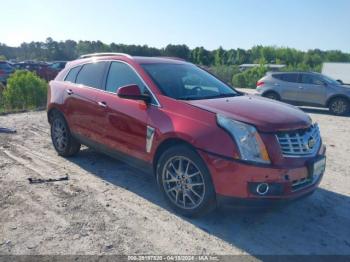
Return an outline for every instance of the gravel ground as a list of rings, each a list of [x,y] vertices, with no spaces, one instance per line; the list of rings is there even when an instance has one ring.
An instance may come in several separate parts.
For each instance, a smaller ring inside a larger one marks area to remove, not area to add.
[[[228,209],[221,209],[206,217],[192,220],[179,217],[167,208],[158,191],[153,178],[123,163],[86,148],[76,157],[68,159],[57,156],[51,144],[48,125],[45,112],[33,112],[0,116],[0,127],[16,127],[17,134],[0,134],[0,254],[191,254],[249,254],[255,256],[266,254],[350,254],[350,135],[350,119],[346,117],[337,117],[329,115],[327,111],[314,109],[305,109],[319,124],[327,148],[327,170],[319,189],[310,197],[278,209],[260,211]],[[67,173],[70,180],[53,183],[29,184],[28,178],[55,178],[64,177]]]

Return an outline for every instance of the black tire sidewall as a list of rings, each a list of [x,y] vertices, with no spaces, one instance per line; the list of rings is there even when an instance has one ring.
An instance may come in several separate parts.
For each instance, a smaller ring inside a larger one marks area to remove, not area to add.
[[[76,153],[77,150],[78,152],[80,148],[80,144],[77,144],[72,136],[68,125],[66,121],[63,116],[59,114],[55,114],[53,117],[51,127],[51,135],[52,143],[57,153],[61,156],[67,157],[72,155]],[[63,123],[65,126],[67,134],[67,145],[65,149],[64,150],[60,150],[56,147],[53,136],[53,131],[54,123],[55,121],[59,121]]]
[[[194,150],[187,146],[178,145],[170,148],[163,153],[159,159],[156,170],[157,182],[160,190],[164,198],[170,207],[178,213],[184,216],[189,217],[196,217],[201,216],[212,211],[216,208],[216,203],[215,192],[210,173],[203,160]],[[183,156],[188,158],[195,163],[201,172],[203,176],[205,187],[206,188],[204,198],[201,204],[197,208],[193,209],[183,209],[174,204],[169,198],[164,189],[162,179],[162,171],[164,168],[164,166],[168,159],[175,156]]]
[[[266,92],[268,93],[264,94],[264,97],[270,99],[279,101],[280,100],[279,95],[275,92]]]

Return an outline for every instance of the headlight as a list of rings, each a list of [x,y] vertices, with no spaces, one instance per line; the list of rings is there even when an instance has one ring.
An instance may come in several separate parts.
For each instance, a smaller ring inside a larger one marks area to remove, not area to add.
[[[240,154],[242,160],[251,161],[262,163],[270,163],[270,159],[265,146],[257,131],[253,126],[237,121],[230,119],[220,115],[217,115],[217,119],[218,125],[227,131],[235,141],[238,147]]]

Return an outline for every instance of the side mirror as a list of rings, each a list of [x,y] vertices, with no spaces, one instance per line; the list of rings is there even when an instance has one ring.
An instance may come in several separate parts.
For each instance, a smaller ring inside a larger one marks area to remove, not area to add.
[[[339,80],[335,80],[340,84],[343,85],[344,84],[342,80],[338,79]]]
[[[118,97],[125,99],[137,100],[141,100],[148,104],[149,103],[151,102],[151,98],[150,96],[146,94],[142,94],[140,88],[137,86],[139,85],[131,84],[133,85],[129,85],[121,87],[117,90],[117,93]]]

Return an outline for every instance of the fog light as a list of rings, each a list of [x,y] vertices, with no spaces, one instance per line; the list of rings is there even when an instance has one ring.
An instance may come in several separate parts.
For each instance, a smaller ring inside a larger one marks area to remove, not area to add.
[[[262,184],[258,184],[256,188],[256,192],[260,195],[266,195],[268,193],[269,189],[269,185],[266,183],[260,183]]]
[[[254,195],[263,197],[264,196],[277,196],[282,195],[284,194],[284,190],[285,188],[283,183],[276,183],[270,182],[272,183],[260,182],[248,182],[248,189],[250,193]]]

